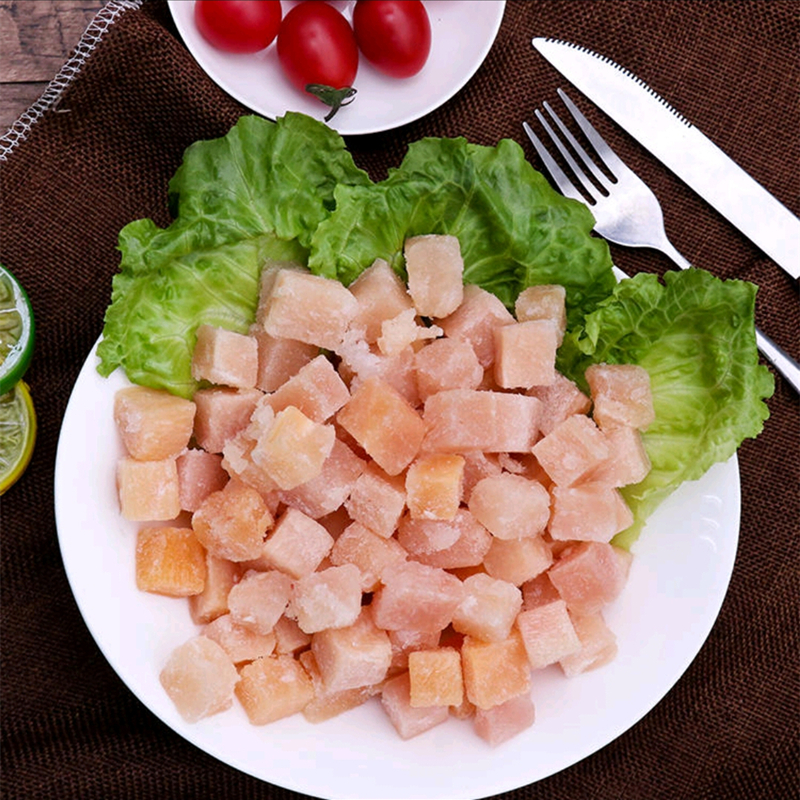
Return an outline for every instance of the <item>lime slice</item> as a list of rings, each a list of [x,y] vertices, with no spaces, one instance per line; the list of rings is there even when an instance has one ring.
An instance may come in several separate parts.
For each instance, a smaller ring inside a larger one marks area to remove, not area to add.
[[[0,496],[19,479],[30,461],[36,436],[36,418],[33,403],[26,384],[20,380],[11,391],[0,396]]]
[[[31,360],[34,342],[34,317],[30,302],[22,287],[10,271],[0,264],[0,396],[8,393],[23,376]]]

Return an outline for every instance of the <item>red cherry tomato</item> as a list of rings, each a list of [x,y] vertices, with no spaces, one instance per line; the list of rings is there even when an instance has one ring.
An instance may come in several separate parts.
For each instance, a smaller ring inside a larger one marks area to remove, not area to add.
[[[358,0],[353,13],[353,26],[358,46],[365,57],[377,68],[391,77],[406,78],[417,74],[424,66],[429,56],[431,44],[431,30],[429,17],[421,0]]]
[[[232,53],[252,53],[266,48],[277,37],[282,17],[282,10],[280,0],[197,0],[194,10],[195,22],[200,33],[213,47]]]

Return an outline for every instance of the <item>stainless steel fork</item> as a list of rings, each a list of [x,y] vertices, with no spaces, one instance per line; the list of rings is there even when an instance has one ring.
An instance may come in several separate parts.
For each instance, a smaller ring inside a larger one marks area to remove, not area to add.
[[[602,171],[546,101],[542,104],[559,133],[555,131],[547,119],[537,108],[534,114],[573,174],[574,180],[565,173],[526,121],[523,128],[558,188],[566,196],[587,204],[595,218],[595,231],[609,241],[625,246],[653,248],[664,253],[681,269],[691,267],[690,262],[678,252],[667,237],[660,203],[650,188],[629,168],[618,157],[564,92],[559,89],[558,94],[590,144],[610,177]],[[759,351],[800,394],[800,365],[757,328],[756,339]],[[614,268],[621,278],[625,274]]]

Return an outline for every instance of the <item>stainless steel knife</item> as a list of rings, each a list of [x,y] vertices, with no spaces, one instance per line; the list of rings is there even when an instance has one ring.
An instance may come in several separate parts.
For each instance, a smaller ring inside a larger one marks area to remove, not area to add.
[[[558,71],[720,213],[796,280],[800,277],[800,219],[751,177],[715,144],[642,81],[612,61],[578,45],[547,38],[533,38],[532,44]]]

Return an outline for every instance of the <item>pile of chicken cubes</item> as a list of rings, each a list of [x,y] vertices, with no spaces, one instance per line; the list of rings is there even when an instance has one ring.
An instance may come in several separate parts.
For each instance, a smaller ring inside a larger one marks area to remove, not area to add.
[[[463,262],[456,237],[427,234],[404,243],[408,286],[380,259],[348,287],[291,264],[264,269],[256,320],[247,335],[201,324],[191,367],[201,386],[191,401],[141,386],[125,387],[115,397],[115,420],[127,453],[117,466],[122,516],[142,523],[136,546],[136,580],[140,590],[186,598],[199,634],[176,648],[161,672],[161,682],[182,716],[192,722],[229,708],[236,697],[254,725],[266,724],[298,712],[318,723],[376,697],[401,738],[412,738],[452,717],[471,720],[478,735],[494,746],[527,728],[535,720],[530,688],[537,671],[555,664],[569,677],[605,664],[616,655],[615,637],[604,622],[602,607],[617,598],[626,582],[631,556],[609,542],[633,520],[618,488],[641,480],[650,468],[640,433],[654,419],[649,377],[642,368],[626,365],[595,365],[586,372],[592,399],[554,368],[565,326],[564,287],[533,286],[520,293],[513,315],[491,292],[463,282]]]

